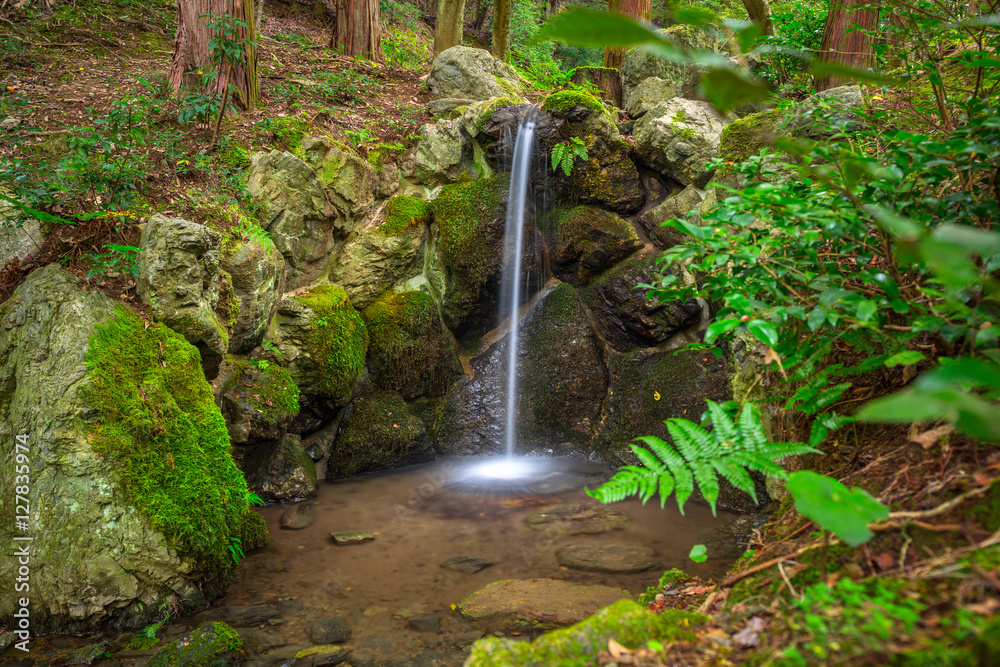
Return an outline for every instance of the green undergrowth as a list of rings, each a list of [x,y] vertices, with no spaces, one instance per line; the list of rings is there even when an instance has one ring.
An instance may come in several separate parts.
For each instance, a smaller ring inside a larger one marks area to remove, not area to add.
[[[646,591],[640,595],[637,601],[642,607],[647,607],[655,601],[656,595],[661,593],[668,585],[675,585],[683,580],[690,579],[688,574],[678,569],[674,568],[665,572],[660,578],[658,584],[647,587]]]
[[[421,226],[429,222],[431,215],[431,205],[420,199],[403,195],[398,195],[391,198],[387,204],[385,221],[375,230],[379,234],[385,236],[398,236],[411,227]]]
[[[320,392],[333,396],[343,395],[350,390],[355,379],[362,372],[369,343],[368,331],[361,317],[351,304],[345,291],[337,285],[321,285],[295,299],[313,311],[307,344],[309,352],[319,367],[320,373],[315,386]]]
[[[571,627],[547,633],[529,643],[503,638],[490,638],[476,642],[466,663],[468,667],[544,666],[583,667],[595,664],[598,654],[607,650],[611,638],[628,649],[643,648],[651,639],[663,643],[695,640],[697,635],[691,630],[709,620],[705,616],[685,611],[671,610],[659,614],[648,611],[631,600],[622,600],[605,608],[583,621]]]
[[[230,442],[225,422],[204,376],[198,350],[166,326],[156,323],[147,327],[136,314],[120,308],[117,316],[94,329],[86,359],[91,383],[85,395],[86,402],[101,414],[93,428],[93,450],[114,462],[121,498],[138,509],[175,549],[195,555],[199,560],[232,563],[226,548],[231,538],[240,534],[248,507],[246,482],[229,454]]]

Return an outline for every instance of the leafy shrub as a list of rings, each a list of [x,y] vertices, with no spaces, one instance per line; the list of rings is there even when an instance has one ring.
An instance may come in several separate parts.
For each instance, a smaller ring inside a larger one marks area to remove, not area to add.
[[[411,29],[405,28],[403,29],[389,30],[388,34],[384,36],[382,46],[386,64],[390,66],[402,69],[419,70],[426,69],[431,57],[431,50],[427,40],[418,32]]]

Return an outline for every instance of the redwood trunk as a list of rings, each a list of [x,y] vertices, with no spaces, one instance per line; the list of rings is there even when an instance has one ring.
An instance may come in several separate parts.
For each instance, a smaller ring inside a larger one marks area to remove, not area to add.
[[[435,28],[434,50],[433,54],[436,58],[440,53],[452,47],[462,44],[464,16],[465,0],[438,0]]]
[[[210,58],[209,44],[214,35],[201,15],[213,12],[220,15],[230,15],[244,22],[249,28],[239,30],[241,38],[255,43],[245,46],[245,64],[233,67],[229,75],[224,65],[212,89],[207,93],[222,95],[231,81],[236,87],[235,103],[245,110],[260,100],[260,92],[257,65],[256,29],[257,25],[255,0],[178,0],[178,18],[173,62],[168,76],[171,86],[177,91],[183,86],[198,87],[200,78],[196,71],[207,71],[214,66]]]
[[[611,103],[618,108],[622,108],[622,83],[618,70],[599,67],[584,67],[576,68],[571,77],[571,82],[580,85],[590,84],[597,88],[601,93],[600,97],[604,100]]]
[[[652,10],[652,0],[608,0],[608,8],[609,12],[621,14],[645,22],[650,21]],[[603,66],[608,68],[620,69],[625,52],[625,47],[606,47],[605,50]]]
[[[768,0],[742,0],[747,12],[750,20],[762,26],[762,35],[767,36],[773,36],[774,32],[773,23],[771,17],[771,11],[769,5]]]
[[[510,39],[510,24],[511,0],[494,0],[493,10],[492,41],[492,53],[495,57],[504,61],[508,61],[508,55]]]
[[[831,0],[831,6],[826,22],[818,56],[821,61],[838,63],[857,69],[865,69],[871,65],[873,59],[872,38],[869,33],[876,27],[879,11],[867,9],[871,2],[859,0]],[[846,78],[833,76],[818,77],[814,83],[815,90],[820,91],[839,86],[848,82]],[[849,34],[847,29],[853,29]]]
[[[342,48],[344,55],[363,58],[382,63],[383,58],[381,46],[379,0],[336,0],[336,15],[329,45],[333,48]]]

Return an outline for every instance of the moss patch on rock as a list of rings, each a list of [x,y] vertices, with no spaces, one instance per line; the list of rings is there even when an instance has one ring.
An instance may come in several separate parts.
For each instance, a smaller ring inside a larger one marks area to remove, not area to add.
[[[259,514],[251,509],[245,512],[240,533],[241,548],[246,552],[261,548],[267,545],[271,541],[264,518]]]
[[[421,453],[425,451],[432,457],[423,423],[410,412],[405,402],[399,394],[389,391],[362,395],[355,400],[350,413],[335,443],[328,462],[327,479],[349,476],[365,472],[395,467],[421,458]]]
[[[627,257],[640,248],[642,244],[635,230],[629,222],[610,212],[587,206],[558,209],[550,218],[554,250],[554,263],[559,277],[576,285],[585,285],[596,276]]]
[[[146,664],[149,667],[212,667],[236,664],[234,659],[242,650],[243,644],[238,632],[223,622],[216,622],[211,625],[201,627],[168,645],[153,655]]]
[[[402,195],[398,195],[391,198],[386,205],[386,217],[380,226],[375,230],[377,234],[385,236],[399,236],[411,227],[421,226],[429,222],[432,213],[430,204],[418,198]]]
[[[369,342],[368,332],[362,319],[352,306],[345,291],[337,285],[321,285],[307,293],[296,297],[297,301],[310,308],[313,314],[307,342],[309,352],[318,366],[320,371],[316,386],[319,391],[333,396],[341,395],[349,391],[355,379],[362,371]]]
[[[300,391],[289,372],[280,365],[263,361],[252,361],[229,356],[226,361],[234,365],[232,373],[234,377],[233,388],[226,394],[236,400],[247,403],[247,409],[254,413],[256,419],[271,426],[281,420],[286,420],[298,415]]]
[[[138,315],[121,309],[116,317],[97,327],[91,337],[86,360],[92,381],[84,399],[101,415],[93,426],[93,450],[115,461],[120,492],[179,550],[192,552],[205,559],[231,563],[226,547],[230,538],[240,535],[243,517],[248,507],[246,481],[229,454],[230,441],[225,422],[203,373],[198,350],[161,323],[146,327]]]
[[[444,393],[453,378],[461,371],[453,345],[440,322],[435,301],[429,294],[421,291],[409,291],[397,293],[386,293],[361,313],[370,334],[369,364],[378,384],[400,392],[406,397],[438,395]]]
[[[606,112],[603,102],[592,94],[578,90],[564,90],[548,95],[543,103],[542,109],[557,117],[564,117],[577,108],[586,109],[590,115]]]
[[[728,162],[740,163],[759,153],[761,149],[773,146],[776,137],[786,117],[786,113],[778,108],[766,111],[752,114],[734,121],[725,126],[720,135],[719,157]]]

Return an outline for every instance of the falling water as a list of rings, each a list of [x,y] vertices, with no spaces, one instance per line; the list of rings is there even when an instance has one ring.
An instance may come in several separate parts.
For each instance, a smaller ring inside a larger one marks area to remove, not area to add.
[[[509,317],[509,341],[508,348],[505,441],[507,456],[513,456],[514,452],[518,365],[519,323],[518,311],[521,303],[523,231],[528,200],[529,182],[535,126],[534,114],[529,110],[522,119],[517,133],[511,169],[508,205],[506,218],[505,237],[514,241],[512,253],[503,271],[501,290],[501,314]]]

